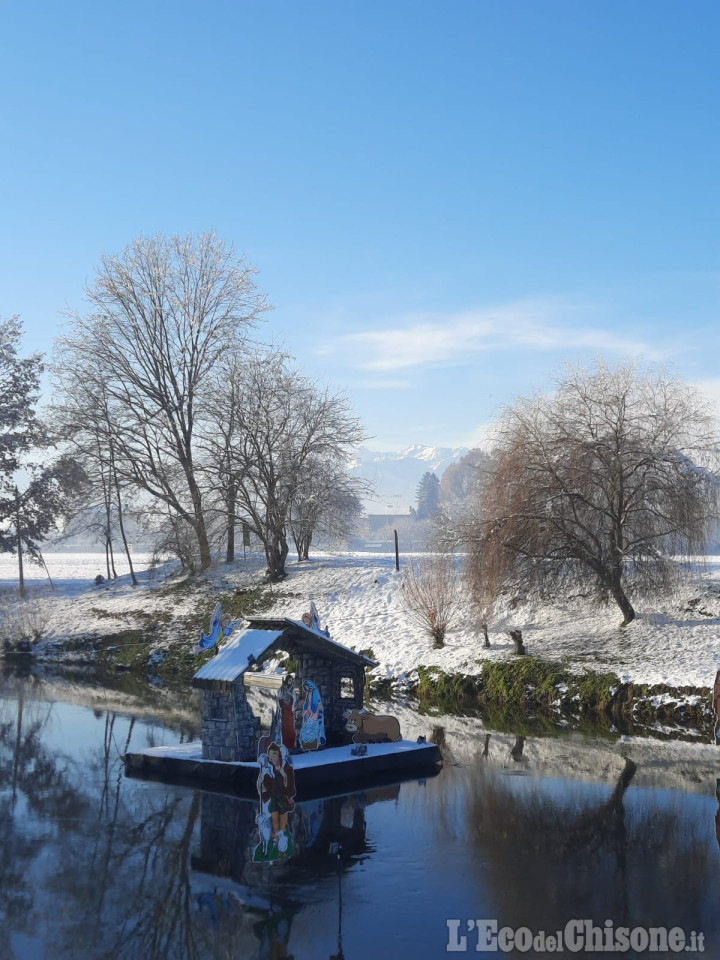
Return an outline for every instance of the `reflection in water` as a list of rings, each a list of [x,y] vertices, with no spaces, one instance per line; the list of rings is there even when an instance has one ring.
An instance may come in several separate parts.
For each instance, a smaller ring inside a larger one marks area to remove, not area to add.
[[[690,798],[661,791],[630,790],[638,768],[628,756],[613,789],[506,776],[514,771],[481,767],[479,776],[467,778],[459,803],[441,804],[443,814],[436,822],[442,842],[457,835],[457,814],[466,828],[466,842],[478,851],[477,869],[492,889],[493,913],[501,925],[551,931],[562,929],[570,919],[587,918],[601,925],[609,917],[618,926],[681,926],[688,930],[718,930],[708,883],[718,882],[718,851],[708,845],[707,821],[695,819],[685,808]],[[520,759],[519,737],[511,752],[513,763]]]
[[[496,917],[501,925],[551,931],[576,918],[629,926],[677,926],[706,933],[706,956],[720,956],[720,927],[714,893],[720,883],[720,809],[715,780],[678,777],[680,762],[666,767],[674,789],[662,789],[648,782],[641,744],[624,743],[625,759],[603,772],[608,746],[578,738],[549,742],[482,732],[472,763],[447,767],[434,779],[310,801],[298,796],[286,824],[294,856],[258,863],[258,800],[125,779],[119,754],[146,743],[149,734],[171,743],[178,735],[141,711],[61,702],[59,688],[10,675],[3,680],[0,703],[0,957],[15,960],[82,957],[94,960],[181,960],[309,958],[432,958],[446,955],[447,918]],[[541,751],[565,757],[555,776],[538,776],[533,764]],[[449,752],[461,755],[463,742],[452,734],[453,717],[433,721]],[[566,778],[567,771],[596,767],[595,779]],[[693,764],[693,748],[687,746],[682,763]]]

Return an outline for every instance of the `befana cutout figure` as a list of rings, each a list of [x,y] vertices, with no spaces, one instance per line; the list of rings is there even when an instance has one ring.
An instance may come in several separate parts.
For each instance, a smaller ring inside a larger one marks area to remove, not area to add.
[[[302,684],[304,696],[302,715],[302,723],[299,738],[300,746],[304,752],[312,751],[324,746],[326,742],[324,722],[324,709],[320,694],[314,682],[306,679]]]
[[[285,745],[265,737],[259,741],[258,754],[259,771],[257,785],[260,803],[260,811],[256,818],[261,839],[253,854],[253,862],[272,862],[289,859],[295,853],[289,816],[295,810],[295,779],[291,758]]]

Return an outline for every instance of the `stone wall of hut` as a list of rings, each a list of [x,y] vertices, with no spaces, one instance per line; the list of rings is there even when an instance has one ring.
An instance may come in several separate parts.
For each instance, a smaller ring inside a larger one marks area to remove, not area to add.
[[[348,709],[358,709],[363,706],[364,666],[346,662],[340,663],[293,644],[288,652],[296,664],[294,688],[297,695],[297,706],[296,727],[298,734],[302,723],[302,710],[304,699],[303,683],[306,679],[315,682],[323,702],[326,737],[328,746],[348,742],[348,735],[345,729],[346,721],[342,713]],[[343,696],[343,687],[352,687],[352,696]],[[349,682],[343,684],[344,679]]]
[[[260,721],[255,715],[247,702],[243,678],[241,677],[233,683],[218,682],[210,688],[202,688],[202,759],[230,762],[256,760]]]

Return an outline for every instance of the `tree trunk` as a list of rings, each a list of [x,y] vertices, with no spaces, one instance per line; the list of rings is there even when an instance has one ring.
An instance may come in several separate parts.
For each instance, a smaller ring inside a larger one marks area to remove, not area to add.
[[[275,541],[266,545],[266,556],[268,568],[268,577],[273,582],[281,580],[286,577],[285,562],[289,549],[288,545],[286,541]]]
[[[525,655],[526,653],[522,637],[522,630],[517,629],[509,631],[509,635],[513,641],[515,646],[514,653],[518,655]]]
[[[110,561],[112,569],[112,573],[113,579],[117,579],[117,573],[114,562],[114,552],[112,544],[112,540],[110,540],[109,543]]]
[[[124,527],[124,523],[119,484],[117,476],[117,472],[113,468],[114,483],[116,495],[118,515],[118,523],[125,553],[128,561],[132,585],[136,586],[138,581],[134,572],[131,555]]]
[[[232,563],[235,558],[235,497],[228,501],[228,536],[227,549],[225,552],[225,563]]]
[[[309,534],[303,533],[296,536],[294,534],[293,538],[297,554],[298,562],[307,561],[309,558],[309,551],[312,539],[312,533]]]
[[[202,498],[199,488],[192,472],[192,466],[184,466],[193,506],[191,523],[197,538],[201,570],[205,570],[210,567],[212,560],[210,545],[202,505]]]
[[[622,613],[624,618],[621,626],[625,628],[635,617],[635,611],[621,584],[620,576],[614,578],[608,585],[609,590]]]
[[[20,497],[19,492],[16,486],[15,491],[16,521],[16,530],[18,561],[19,583],[19,594],[20,598],[24,598],[25,594],[22,543]]]
[[[232,563],[235,558],[235,510],[237,502],[237,488],[235,480],[232,476],[228,475],[226,508],[228,529],[227,542],[227,548],[225,552],[225,563]]]
[[[200,555],[200,565],[202,570],[209,569],[212,559],[209,541],[205,525],[204,518],[201,519],[195,529],[198,540],[199,551]]]
[[[484,638],[483,647],[485,648],[489,648],[491,644],[490,645],[489,636],[487,622],[483,621],[481,624],[482,629]]]

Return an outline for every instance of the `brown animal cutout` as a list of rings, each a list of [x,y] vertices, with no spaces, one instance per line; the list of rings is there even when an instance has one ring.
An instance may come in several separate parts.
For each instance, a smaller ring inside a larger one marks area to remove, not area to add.
[[[352,740],[356,743],[368,743],[397,742],[401,740],[400,725],[398,719],[392,716],[377,716],[364,709],[358,710],[345,710],[343,716],[346,721],[345,730],[353,734]]]

